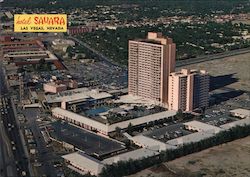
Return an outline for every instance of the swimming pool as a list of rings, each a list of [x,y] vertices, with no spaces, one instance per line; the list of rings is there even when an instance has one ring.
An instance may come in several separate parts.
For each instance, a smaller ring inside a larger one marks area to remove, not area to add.
[[[100,107],[86,111],[85,113],[88,115],[93,116],[95,116],[101,113],[102,113],[107,111],[112,108],[105,106],[101,106],[103,107]]]

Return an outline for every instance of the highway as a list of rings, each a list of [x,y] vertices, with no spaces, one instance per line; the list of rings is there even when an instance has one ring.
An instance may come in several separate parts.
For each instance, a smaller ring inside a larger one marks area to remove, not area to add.
[[[215,60],[220,59],[224,59],[222,58],[234,56],[242,54],[250,53],[250,48],[244,48],[242,49],[234,50],[221,53],[211,55],[203,56],[195,58],[185,59],[187,60],[181,60],[177,61],[176,66],[177,67],[181,67],[193,64],[201,63],[207,61]]]
[[[4,126],[2,121],[1,120],[0,129],[0,143],[1,141],[0,148],[0,177],[8,177],[8,176],[12,177],[17,176],[15,165],[15,160],[14,162],[13,154],[11,150],[11,146],[8,138],[5,132]]]
[[[209,55],[201,56],[196,58],[192,58],[183,60],[178,60],[176,63],[176,67],[181,67],[193,64],[201,63],[207,61],[221,59],[227,57],[243,54],[248,53],[250,53],[250,48],[244,48],[242,49],[234,50],[221,53]],[[113,66],[115,66],[119,67],[119,65],[115,63],[110,59],[94,49],[84,42],[76,38],[71,36],[72,37],[67,37],[72,40],[73,40],[89,50],[99,57],[100,59]]]
[[[17,125],[15,116],[13,110],[11,100],[8,94],[8,90],[5,81],[5,77],[2,66],[2,64],[0,61],[0,82],[1,88],[0,92],[1,96],[0,103],[1,107],[0,105],[1,112],[0,110],[1,118],[1,151],[1,172],[3,177],[20,177],[25,176],[29,177],[28,159],[27,158],[24,154],[24,149],[20,135],[19,128],[19,126]]]
[[[110,59],[99,52],[91,47],[89,45],[82,41],[76,38],[71,36],[72,37],[67,37],[72,40],[73,40],[78,43],[92,52],[97,56],[98,56],[98,58],[102,60],[103,61],[104,61],[108,64],[112,66],[119,67],[120,67],[119,65],[115,63]]]
[[[0,111],[1,109],[0,114],[0,177],[17,176],[16,172],[15,163],[13,155],[11,148],[10,142],[6,134],[3,120],[4,115],[6,111],[4,107],[5,107],[5,104],[3,104],[2,99],[3,99],[2,96],[6,94],[6,90],[7,90],[5,83],[4,85],[4,80],[5,80],[2,68],[2,64],[0,61]]]

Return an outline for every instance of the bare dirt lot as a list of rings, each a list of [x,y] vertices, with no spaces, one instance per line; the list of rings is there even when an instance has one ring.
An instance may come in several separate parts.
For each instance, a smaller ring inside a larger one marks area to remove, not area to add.
[[[225,57],[227,58],[217,60],[209,61],[197,64],[190,65],[184,68],[195,69],[204,69],[208,71],[211,75],[215,77],[215,80],[219,85],[222,81],[221,85],[224,86],[235,89],[245,90],[246,91],[250,91],[250,53],[246,53],[248,54],[244,54],[230,57]]]
[[[153,167],[142,171],[134,175],[128,177],[183,177],[192,176],[215,177],[250,177],[250,135],[248,137],[241,139],[225,144],[208,149],[197,153],[191,154],[163,164],[157,167]]]

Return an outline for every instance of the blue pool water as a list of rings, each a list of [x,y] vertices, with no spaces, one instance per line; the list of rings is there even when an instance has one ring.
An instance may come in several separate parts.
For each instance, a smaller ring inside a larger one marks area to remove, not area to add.
[[[97,114],[105,112],[109,110],[111,108],[107,107],[98,107],[100,108],[93,109],[86,111],[86,114],[93,116],[97,115]]]

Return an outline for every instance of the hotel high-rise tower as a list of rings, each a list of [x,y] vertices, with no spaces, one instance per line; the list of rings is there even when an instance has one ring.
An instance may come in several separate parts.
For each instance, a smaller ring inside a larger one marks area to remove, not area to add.
[[[208,107],[209,103],[209,74],[204,70],[194,70],[182,69],[181,71],[175,72],[170,74],[169,81],[169,101],[168,105],[170,110],[176,110],[176,111],[180,109],[183,111],[192,111],[196,109],[202,109]]]
[[[168,100],[168,81],[170,73],[175,71],[176,50],[176,46],[172,39],[164,36],[160,33],[149,32],[146,39],[130,40],[129,43],[129,60],[128,64],[129,68],[129,77],[128,90],[130,95],[138,96],[160,102],[167,106]]]

